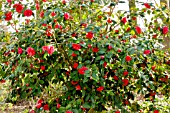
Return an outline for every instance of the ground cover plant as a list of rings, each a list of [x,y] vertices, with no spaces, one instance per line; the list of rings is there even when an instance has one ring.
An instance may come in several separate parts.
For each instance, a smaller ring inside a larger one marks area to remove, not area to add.
[[[33,98],[36,103],[35,107],[29,112],[34,113],[44,112],[75,113],[87,112],[91,113],[96,112],[105,112],[109,109],[113,112],[118,113],[150,111],[155,113],[164,112],[169,112],[169,105],[159,105],[157,96],[161,95],[168,101],[170,95],[169,78],[170,61],[169,54],[161,49],[161,44],[165,36],[168,36],[169,30],[169,17],[169,13],[166,7],[156,7],[150,3],[142,3],[144,8],[140,10],[136,7],[132,12],[120,11],[114,12],[115,5],[125,3],[122,1],[112,2],[107,6],[109,10],[103,10],[104,6],[98,3],[94,0],[74,0],[70,1],[64,0],[59,1],[45,0],[41,0],[34,3],[23,4],[22,1],[11,1],[4,2],[6,9],[3,13],[2,19],[6,20],[9,26],[10,24],[16,32],[9,33],[1,32],[1,41],[6,42],[1,48],[0,53],[0,79],[2,83],[6,81],[10,82],[8,97],[6,101],[15,103],[20,100]],[[137,18],[144,18],[146,30],[136,24]],[[154,14],[150,22],[147,22],[146,14]],[[17,18],[25,18],[25,21],[21,23]],[[138,101],[143,100],[143,105]],[[160,22],[160,18],[164,19]],[[34,17],[31,19],[27,18]]]

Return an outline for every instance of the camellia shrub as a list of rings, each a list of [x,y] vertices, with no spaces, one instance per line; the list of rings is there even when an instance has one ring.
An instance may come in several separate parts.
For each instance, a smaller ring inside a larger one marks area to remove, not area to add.
[[[23,4],[22,1],[17,0],[13,1],[7,0],[4,4],[6,8],[2,17],[16,32],[4,33],[0,34],[1,40],[7,43],[1,47],[0,55],[0,79],[2,83],[9,79],[11,84],[8,100],[15,102],[24,99],[35,98],[36,104],[31,113],[46,111],[64,113],[76,113],[87,112],[91,113],[109,110],[116,113],[137,112],[144,110],[139,103],[139,101],[148,101],[152,103],[147,108],[147,112],[151,111],[155,113],[162,112],[168,112],[170,110],[158,108],[154,106],[155,100],[155,96],[162,95],[168,98],[170,89],[170,82],[169,78],[170,62],[168,52],[164,52],[161,48],[163,37],[168,36],[168,30],[169,26],[164,23],[164,21],[169,22],[169,17],[164,17],[161,23],[158,16],[167,12],[166,6],[158,8],[149,3],[142,3],[144,7],[140,10],[137,8],[133,9],[130,13],[125,11],[113,11],[117,4],[125,3],[121,1],[109,3],[107,11],[103,9],[105,6],[98,3],[94,0],[65,0],[57,1],[47,0],[37,1],[34,3]],[[145,21],[145,30],[136,24],[138,18],[142,18],[146,21],[148,14],[154,14],[150,22]],[[14,18],[17,16],[19,18],[25,18],[25,22],[21,22]],[[28,17],[34,17],[32,19]]]

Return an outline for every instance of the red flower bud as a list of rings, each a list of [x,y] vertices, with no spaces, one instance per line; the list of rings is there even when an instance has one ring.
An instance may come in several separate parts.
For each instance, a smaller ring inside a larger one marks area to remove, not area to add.
[[[117,52],[120,52],[118,53],[122,52],[121,49],[118,49]]]
[[[124,71],[123,75],[125,76],[128,75],[128,71]]]
[[[78,73],[82,75],[84,75],[86,70],[88,70],[88,68],[84,66],[78,70]]]
[[[74,69],[77,69],[78,65],[78,63],[74,63],[73,66]]]
[[[127,20],[127,18],[125,17],[123,18],[122,18],[121,22],[124,24],[126,24]]]
[[[43,107],[44,110],[49,110],[49,108],[48,104],[45,104]]]
[[[73,43],[72,46],[73,49],[76,50],[80,50],[81,49],[81,45],[79,44],[77,44]]]
[[[45,66],[40,66],[40,68],[43,72],[45,70]]]
[[[123,86],[127,86],[129,82],[129,80],[127,79],[123,79],[122,82],[123,82]]]
[[[165,34],[169,33],[167,32],[169,31],[167,26],[164,26],[162,29],[162,33]]]
[[[32,47],[28,47],[27,49],[27,53],[29,56],[33,56],[37,53],[35,51]]]
[[[144,6],[149,9],[152,7],[147,3],[144,3]]]
[[[125,60],[128,62],[132,60],[131,56],[126,56]]]
[[[61,105],[58,103],[57,102],[56,108],[59,109]]]
[[[6,21],[10,21],[12,18],[12,12],[8,12],[6,13],[5,14],[5,19]]]
[[[118,80],[118,76],[115,75],[113,76],[114,80],[118,81],[116,80]]]
[[[91,50],[96,53],[99,51],[99,48],[95,47]]]
[[[153,66],[151,67],[154,72],[156,67],[156,66]]]
[[[22,48],[19,47],[18,50],[18,54],[22,54],[23,51]]]
[[[92,32],[88,32],[86,35],[86,38],[91,39],[95,36],[94,35]]]
[[[103,91],[104,88],[105,87],[101,86],[97,88],[98,93],[99,92]]]
[[[24,11],[24,16],[27,16],[28,17],[32,15],[33,13],[31,9],[28,9]]]
[[[141,28],[138,26],[135,27],[137,34],[141,34],[142,32]]]
[[[159,110],[154,110],[154,113],[159,113]]]
[[[77,85],[76,88],[76,90],[81,90],[81,86],[79,85]]]
[[[144,53],[146,55],[150,54],[152,52],[149,50],[145,50]]]
[[[112,23],[112,21],[109,17],[107,21],[108,23]]]

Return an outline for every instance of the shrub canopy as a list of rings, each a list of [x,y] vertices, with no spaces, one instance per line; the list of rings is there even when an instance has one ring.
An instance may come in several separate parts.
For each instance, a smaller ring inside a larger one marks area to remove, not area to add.
[[[78,113],[85,111],[93,112],[94,111],[101,111],[110,108],[115,112],[121,111],[122,113],[134,111],[138,111],[143,108],[140,106],[139,97],[146,101],[155,102],[155,96],[161,94],[169,98],[169,77],[170,61],[167,54],[161,48],[161,43],[164,37],[168,35],[168,26],[165,22],[169,22],[169,17],[165,18],[162,23],[158,23],[158,17],[167,12],[166,6],[158,8],[148,3],[143,4],[144,8],[140,10],[136,7],[132,12],[120,11],[115,12],[114,9],[118,3],[123,3],[122,1],[109,3],[108,12],[101,10],[105,7],[93,0],[85,1],[74,0],[50,1],[44,0],[33,3],[24,4],[20,1],[15,2],[8,0],[5,4],[8,10],[5,10],[3,18],[8,24],[13,26],[15,32],[11,33],[1,33],[1,40],[7,43],[2,47],[0,53],[0,80],[11,80],[9,100],[16,101],[20,99],[27,99],[33,97],[39,97],[40,99],[35,107],[35,111],[39,112],[43,110],[49,110],[53,113],[55,112]],[[141,27],[136,25],[137,18],[142,18],[146,20],[146,14],[154,14],[150,22],[145,21],[146,30]],[[168,110],[157,106],[149,106],[147,110],[152,111],[160,110],[164,111]],[[24,22],[20,23],[14,16],[21,18],[26,18]],[[29,20],[28,17],[35,17]]]

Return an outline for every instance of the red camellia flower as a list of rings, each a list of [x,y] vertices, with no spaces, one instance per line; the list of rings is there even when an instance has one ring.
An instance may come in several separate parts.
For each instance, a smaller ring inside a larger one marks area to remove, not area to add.
[[[107,62],[104,62],[103,65],[105,69],[107,65]]]
[[[81,45],[79,44],[77,44],[73,43],[72,46],[73,49],[76,50],[80,50],[81,49]]]
[[[45,66],[40,66],[40,68],[42,71],[45,70]]]
[[[70,18],[70,17],[69,13],[65,12],[64,14],[64,18],[65,20],[69,20]]]
[[[40,6],[37,2],[36,6],[36,10],[40,10]]]
[[[57,14],[54,12],[52,12],[51,15],[53,17]]]
[[[5,19],[6,21],[10,21],[12,18],[12,12],[8,12],[6,13],[5,14]]]
[[[71,54],[72,57],[76,57],[78,55],[74,53]]]
[[[43,46],[42,49],[43,51],[47,51],[49,55],[52,55],[55,50],[54,51],[54,46],[50,45],[48,46]]]
[[[78,63],[74,63],[73,66],[74,69],[77,69],[78,65]]]
[[[145,50],[144,53],[146,55],[150,54],[152,52],[149,50]]]
[[[28,55],[30,56],[34,56],[36,54],[35,50],[31,47],[28,47],[27,50]]]
[[[81,26],[85,28],[86,28],[88,24],[86,23],[82,23]]]
[[[43,101],[42,99],[38,100],[37,103],[36,108],[39,108],[37,109],[41,108]]]
[[[92,48],[92,45],[90,44],[88,44],[88,48]]]
[[[128,102],[130,101],[126,100],[125,99],[124,104],[128,105],[130,103]]]
[[[37,109],[40,109],[42,105],[42,103],[38,103],[36,106]]]
[[[123,86],[127,86],[129,82],[129,80],[127,79],[123,79],[122,82],[123,82]]]
[[[107,21],[108,23],[112,23],[112,21],[109,17]]]
[[[44,16],[44,12],[42,10],[40,13],[40,17],[43,18]]]
[[[47,2],[47,0],[42,0],[43,2]]]
[[[121,22],[124,24],[126,24],[127,20],[127,18],[125,17],[123,18],[122,18]]]
[[[108,49],[111,50],[112,48],[112,46],[110,45],[108,45]]]
[[[42,49],[43,51],[47,51],[48,50],[48,46],[43,46]]]
[[[62,3],[65,4],[69,1],[67,0],[62,0]]]
[[[84,111],[87,109],[82,106],[79,107]]]
[[[86,35],[86,38],[91,39],[95,36],[94,35],[92,32],[88,32]]]
[[[22,48],[19,47],[18,50],[18,54],[22,54],[23,51]]]
[[[57,103],[56,107],[58,110],[61,106],[59,103]]]
[[[157,38],[157,34],[155,34],[152,36],[155,40]]]
[[[131,29],[129,26],[126,30],[126,32],[129,32]]]
[[[119,30],[115,30],[115,33],[119,33]]]
[[[3,80],[0,81],[1,83],[5,83],[7,81],[3,79]]]
[[[78,35],[76,33],[72,33],[72,37],[76,37]]]
[[[80,74],[84,75],[86,70],[88,70],[88,68],[84,66],[78,70],[79,74]]]
[[[118,76],[115,75],[113,76],[114,80],[118,81],[116,80],[118,80]]]
[[[25,21],[25,24],[29,24],[30,20],[29,19],[25,19],[26,23]]]
[[[116,113],[122,113],[118,110],[116,111],[114,112]]]
[[[127,55],[129,56],[126,56],[125,60],[128,62],[132,60],[131,56]]]
[[[52,36],[51,30],[47,29],[46,32],[47,37],[48,36]]]
[[[56,29],[62,29],[62,26],[57,23],[55,26]]]
[[[137,34],[141,34],[142,32],[141,28],[138,26],[135,27]]]
[[[104,90],[104,88],[105,87],[101,86],[97,88],[97,91],[100,92]]]
[[[167,32],[169,31],[167,26],[164,26],[162,29],[162,33],[165,34],[169,33]]]
[[[124,71],[123,75],[125,76],[128,75],[128,71]]]
[[[79,85],[77,85],[76,88],[76,90],[81,90],[81,86]]]
[[[154,113],[159,113],[159,110],[154,110]]]
[[[95,47],[91,50],[96,53],[99,51],[99,48]]]
[[[122,52],[121,49],[118,49],[117,52],[120,52],[118,53]]]
[[[156,66],[153,66],[151,67],[154,72],[156,67]]]
[[[105,59],[103,58],[106,56],[102,55],[100,57],[101,59]]]
[[[42,26],[45,27],[48,25],[44,23],[43,22]]]
[[[54,51],[54,46],[50,46],[52,45],[48,46],[48,50],[47,51],[49,55],[52,55]]]
[[[71,84],[74,85],[78,84],[78,81],[71,81]]]
[[[149,9],[152,7],[147,3],[144,3],[144,6]]]
[[[40,99],[36,102],[39,104],[39,103],[43,103],[43,101],[44,100]]]
[[[16,12],[21,13],[21,11],[22,11],[24,7],[23,8],[22,4],[14,4],[13,6],[16,10]]]
[[[49,110],[49,108],[48,104],[45,104],[43,107],[44,110]]]
[[[155,96],[156,94],[156,92],[154,91],[150,91],[150,96]]]
[[[67,109],[66,113],[74,113],[72,111],[68,110]]]
[[[33,13],[31,9],[28,9],[24,11],[24,16],[27,16],[28,17],[32,15]]]
[[[12,0],[7,0],[7,2],[11,4]]]
[[[33,64],[30,63],[30,68],[33,68]]]
[[[70,76],[70,71],[67,71],[66,74],[68,76]]]
[[[137,38],[137,36],[135,35],[131,36],[134,38]]]
[[[136,20],[136,17],[132,17],[132,20]]]

